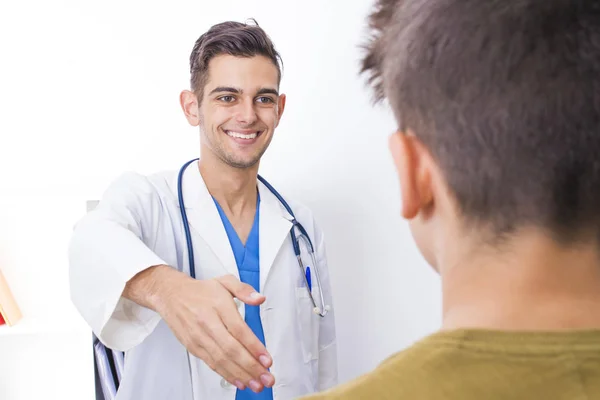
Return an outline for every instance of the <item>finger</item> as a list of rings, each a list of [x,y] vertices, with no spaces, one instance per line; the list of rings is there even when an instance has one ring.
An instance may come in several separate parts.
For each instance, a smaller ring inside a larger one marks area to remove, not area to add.
[[[275,380],[268,370],[262,365],[258,361],[232,334],[227,326],[222,321],[221,324],[212,326],[209,333],[217,345],[220,349],[225,360],[229,360],[235,364],[240,369],[250,376],[251,379],[242,380],[254,390],[251,380],[255,381],[269,387],[273,385]],[[234,329],[242,331],[254,338],[258,345],[264,348],[262,344],[250,329],[241,319],[236,310],[232,313],[237,316],[238,323]],[[232,312],[225,312],[226,315]]]
[[[239,281],[237,278],[232,275],[227,275],[215,279],[235,297],[247,304],[252,305],[257,305],[261,304],[265,301],[265,297],[261,293],[256,292],[252,286]]]
[[[233,302],[224,303],[220,308],[219,314],[228,331],[232,334],[234,338],[246,348],[254,358],[259,361],[264,368],[270,368],[272,364],[272,358],[265,347],[242,319],[238,311]],[[217,281],[235,297],[247,295],[248,292],[256,294],[252,286],[244,284],[232,275],[227,275],[216,279]],[[264,302],[264,296],[261,295],[260,303]],[[246,370],[252,366],[244,365]]]
[[[259,380],[255,379],[242,369],[239,365],[223,352],[219,354],[218,362],[216,360],[216,372],[221,374],[221,370],[225,374],[233,376],[234,382],[238,382],[245,388],[247,385],[253,392],[258,393],[264,389],[264,384]]]
[[[229,310],[223,311],[220,315],[224,325],[233,338],[251,355],[253,363],[249,364],[240,364],[246,370],[256,371],[254,364],[257,360],[263,368],[270,368],[272,364],[272,358],[263,344],[249,327],[242,319],[236,308],[233,312],[229,312]]]
[[[222,349],[226,355],[227,360],[231,360],[235,365],[233,368],[245,371],[245,373],[250,374],[253,379],[249,381],[245,381],[253,391],[262,391],[262,385],[267,387],[271,387],[275,384],[275,379],[269,371],[261,365],[246,351],[247,356],[235,358],[235,354],[233,353],[240,344],[233,336],[225,336],[224,334]]]
[[[218,345],[210,336],[201,331],[192,334],[195,340],[192,346],[188,350],[194,355],[206,363],[210,368],[216,372],[231,384],[235,386],[240,390],[244,390],[246,386],[243,382],[250,382],[253,378],[240,368],[234,365],[226,359]]]
[[[264,368],[268,368],[272,365],[272,360],[265,347],[256,336],[242,318],[234,301],[230,298],[226,301],[220,298],[215,301],[217,309],[217,313],[225,328],[255,359],[259,361]],[[234,286],[238,284],[252,288],[251,286],[243,284],[231,275],[218,278],[223,287],[227,289],[226,285]],[[218,343],[219,336],[213,337]],[[225,285],[222,284],[221,279],[225,282]]]

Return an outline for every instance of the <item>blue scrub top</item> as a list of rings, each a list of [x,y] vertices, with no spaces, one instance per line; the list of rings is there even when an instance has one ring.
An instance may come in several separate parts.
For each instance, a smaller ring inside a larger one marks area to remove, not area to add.
[[[242,243],[234,228],[221,207],[215,199],[213,198],[225,228],[235,258],[241,281],[252,286],[258,292],[260,292],[259,251],[259,213],[260,197],[258,195],[254,221],[248,238],[245,247]],[[264,333],[260,316],[260,306],[253,306],[245,304],[245,321],[261,342],[265,344]],[[236,400],[273,400],[272,388],[265,388],[262,392],[257,394],[247,388],[241,392],[238,388],[236,395]]]

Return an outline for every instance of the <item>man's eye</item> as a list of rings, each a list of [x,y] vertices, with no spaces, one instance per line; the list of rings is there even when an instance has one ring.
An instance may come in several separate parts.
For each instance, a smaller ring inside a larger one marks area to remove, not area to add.
[[[234,101],[234,97],[230,95],[226,95],[228,96],[222,96],[218,98],[218,100],[229,103],[230,102]]]
[[[256,99],[260,103],[266,104],[270,103],[274,103],[274,100],[272,98],[264,96],[262,96]]]

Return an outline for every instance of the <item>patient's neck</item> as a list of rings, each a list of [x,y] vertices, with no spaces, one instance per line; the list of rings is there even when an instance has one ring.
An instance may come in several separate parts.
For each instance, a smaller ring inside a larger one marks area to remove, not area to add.
[[[439,270],[442,278],[443,296],[443,320],[442,329],[474,328],[500,330],[557,330],[600,329],[600,259],[597,242],[592,240],[576,245],[561,245],[542,232],[535,230],[524,230],[512,237],[500,247],[473,245],[444,252],[444,257],[439,260]]]

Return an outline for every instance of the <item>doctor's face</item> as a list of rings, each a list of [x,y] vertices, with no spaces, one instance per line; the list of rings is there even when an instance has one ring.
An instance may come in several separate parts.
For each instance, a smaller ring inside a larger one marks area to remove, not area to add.
[[[270,143],[275,129],[279,123],[285,104],[285,95],[279,95],[278,90],[279,73],[272,61],[262,55],[247,58],[221,54],[210,61],[208,71],[208,77],[198,109],[198,123],[201,133],[201,144],[222,161],[231,166],[238,168],[248,168],[256,165]]]

